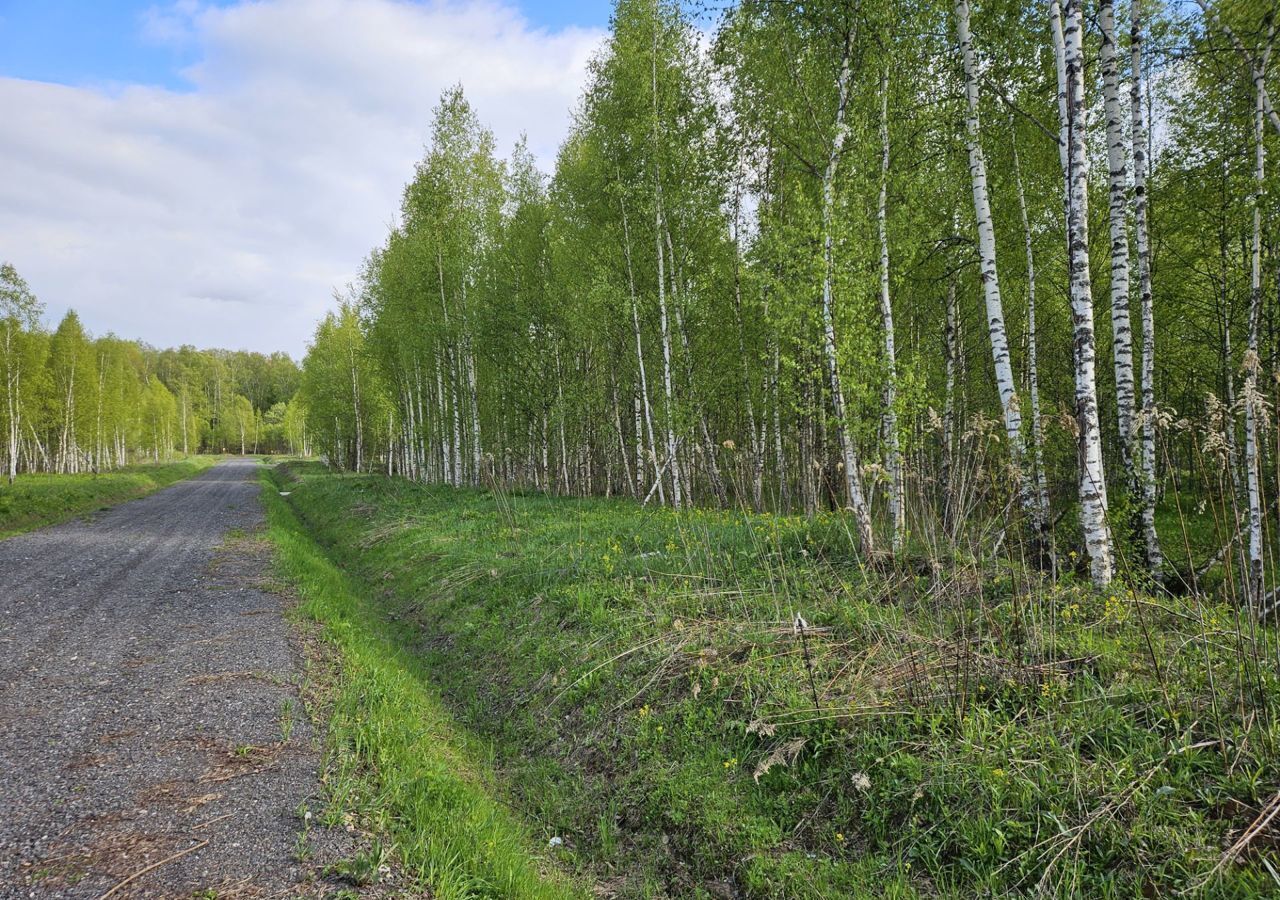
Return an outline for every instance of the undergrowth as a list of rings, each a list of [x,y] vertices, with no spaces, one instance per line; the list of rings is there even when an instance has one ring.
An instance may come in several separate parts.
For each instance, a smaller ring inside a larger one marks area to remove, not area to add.
[[[12,485],[0,481],[0,538],[44,527],[146,495],[204,471],[220,459],[213,456],[192,456],[172,463],[145,463],[106,473],[65,475],[47,474],[21,474]]]
[[[402,840],[447,841],[451,825],[436,814],[406,815],[404,788],[433,757],[419,722],[449,722],[446,744],[472,733],[523,815],[604,895],[701,897],[986,896],[1043,892],[1059,896],[1272,896],[1280,882],[1276,831],[1246,829],[1278,801],[1275,635],[1242,619],[1233,607],[1197,597],[1153,597],[1117,585],[1101,594],[1070,574],[1053,585],[1008,560],[935,556],[896,569],[864,569],[842,519],[642,508],[628,501],[567,499],[417,485],[396,479],[328,475],[318,464],[290,466],[290,505],[327,551],[303,550],[297,524],[273,497],[272,517],[294,576],[321,579],[306,595],[350,657],[387,674],[359,675],[337,717],[360,757],[373,763]],[[450,713],[435,708],[437,689]]]
[[[458,727],[435,691],[431,674],[412,650],[412,635],[380,616],[378,608],[369,602],[367,586],[335,565],[316,544],[268,476],[263,493],[271,538],[282,575],[301,597],[298,613],[318,623],[339,659],[327,725],[329,750],[324,777],[332,805],[326,814],[334,825],[355,813],[376,832],[389,836],[407,873],[430,886],[431,896],[444,900],[471,898],[512,898],[516,900],[557,900],[581,895],[567,878],[558,873],[553,859],[539,857],[532,831],[503,799],[503,790],[492,773],[489,747]]]

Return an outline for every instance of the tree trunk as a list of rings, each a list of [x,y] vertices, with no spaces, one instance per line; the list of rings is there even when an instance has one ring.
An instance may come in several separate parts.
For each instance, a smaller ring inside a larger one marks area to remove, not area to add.
[[[741,211],[740,182],[735,180],[732,232],[734,251],[734,313],[738,344],[738,353],[741,381],[748,431],[751,437],[750,456],[752,471],[752,508],[758,513],[762,508],[764,448],[763,425],[757,433],[757,423],[749,368],[747,358],[742,310],[741,259],[740,229]]]
[[[948,279],[945,309],[944,341],[945,373],[944,401],[941,422],[941,439],[940,490],[944,530],[948,536],[954,536],[955,511],[953,500],[953,479],[955,412],[955,388],[959,357],[958,326],[956,304],[956,279],[953,273]]]
[[[1083,24],[1079,0],[1067,0],[1061,41],[1055,43],[1066,73],[1066,98],[1068,143],[1069,241],[1070,289],[1075,351],[1076,410],[1079,435],[1081,525],[1091,565],[1091,577],[1096,586],[1106,586],[1113,577],[1112,547],[1107,518],[1107,498],[1096,390],[1096,358],[1091,280],[1089,265],[1087,120],[1084,90]],[[1050,0],[1054,7],[1059,0]]]
[[[1010,358],[997,266],[995,236],[990,206],[985,159],[980,139],[979,96],[977,62],[970,30],[970,9],[968,0],[956,0],[957,34],[964,66],[967,107],[966,128],[971,184],[977,228],[982,281],[990,342],[998,390],[1001,401],[1011,464],[1023,507],[1029,523],[1036,554],[1042,554],[1046,543],[1044,532],[1047,524],[1041,517],[1032,484],[1025,467],[1025,443],[1022,431],[1022,415]]]
[[[1265,189],[1264,102],[1265,91],[1263,79],[1271,47],[1267,46],[1262,61],[1253,67],[1253,80],[1255,88],[1255,106],[1253,127],[1255,147],[1255,189],[1250,202],[1252,209],[1251,282],[1247,351],[1244,364],[1245,444],[1246,488],[1248,508],[1248,562],[1245,597],[1255,610],[1260,610],[1263,587],[1261,484],[1261,449],[1258,439],[1258,409],[1261,402],[1257,381],[1260,368],[1259,347],[1259,332],[1262,302],[1261,253],[1262,228],[1261,211],[1262,196]]]
[[[886,377],[883,393],[882,433],[885,450],[885,467],[888,483],[888,504],[892,528],[892,545],[895,555],[903,549],[906,530],[905,505],[905,480],[899,441],[897,411],[897,380],[894,323],[890,285],[890,262],[887,223],[887,203],[890,157],[890,146],[888,122],[888,84],[889,72],[887,66],[881,76],[881,179],[877,215],[880,259],[879,292]]]
[[[775,474],[778,484],[778,501],[779,509],[784,512],[789,511],[790,497],[790,483],[781,424],[780,365],[780,353],[776,336],[772,340],[771,380],[772,392],[772,418],[775,460]]]
[[[17,395],[19,380],[19,364],[13,338],[15,324],[12,319],[7,319],[5,324],[6,394],[8,417],[8,451],[7,468],[8,482],[11,486],[16,481],[19,439],[20,435],[20,405]]]
[[[672,383],[672,350],[666,298],[666,282],[663,240],[664,228],[661,185],[658,83],[657,75],[658,39],[659,29],[658,8],[655,4],[652,57],[651,62],[653,163],[655,242],[661,335],[663,354],[663,381],[666,406],[666,422],[667,464],[671,470],[672,484],[672,502],[675,509],[683,508],[684,500],[675,427],[674,394]]]
[[[1015,133],[1012,145],[1013,164],[1021,221],[1024,233],[1028,283],[1027,342],[1028,389],[1031,408],[1031,460],[1036,492],[1036,499],[1040,512],[1041,521],[1048,522],[1050,511],[1046,476],[1043,457],[1043,432],[1039,388],[1037,327],[1036,320],[1036,271],[1034,249]]]
[[[1123,469],[1128,473],[1137,473],[1133,464],[1135,404],[1135,385],[1130,308],[1130,270],[1127,207],[1126,139],[1120,97],[1114,8],[1112,0],[1100,0],[1098,19],[1102,38],[1100,56],[1103,84],[1109,182],[1110,268],[1111,276],[1110,293],[1118,424]],[[1136,479],[1131,477],[1132,486],[1137,489]]]
[[[862,490],[860,466],[848,425],[847,413],[839,367],[833,309],[834,251],[834,192],[836,171],[848,132],[846,117],[850,86],[853,34],[849,31],[846,35],[837,83],[838,99],[831,148],[822,181],[822,237],[824,272],[822,288],[822,320],[824,340],[823,347],[839,446],[843,464],[848,504],[854,515],[861,551],[868,557],[874,554],[875,544],[870,515]]]
[[[355,425],[355,462],[354,469],[358,473],[363,471],[363,421],[360,384],[354,347],[349,352],[353,410]]]
[[[478,386],[475,360],[470,333],[466,332],[463,339],[467,370],[467,376],[470,399],[472,442],[472,460],[473,470],[471,476],[473,485],[480,485],[483,466],[483,451],[478,394]]]
[[[1142,529],[1146,570],[1156,583],[1162,582],[1162,555],[1155,523],[1155,509],[1157,494],[1156,471],[1156,435],[1157,423],[1154,380],[1155,366],[1155,331],[1146,186],[1147,165],[1146,132],[1142,106],[1142,45],[1141,11],[1143,0],[1131,0],[1131,82],[1130,93],[1134,196],[1134,215],[1142,331],[1141,389],[1142,404],[1141,451],[1139,473],[1141,488],[1140,520]]]
[[[659,187],[655,184],[655,218],[658,292],[661,336],[663,355],[663,385],[665,402],[667,465],[671,472],[672,484],[672,503],[674,508],[682,509],[684,502],[675,428],[674,396],[672,373],[672,349],[666,297],[665,272],[665,253],[662,243],[662,216]]]
[[[627,270],[631,312],[639,378],[640,395],[659,500],[665,506],[666,500],[661,468],[657,460],[657,445],[643,350],[641,326],[638,309],[638,302],[631,251],[631,241],[625,199],[620,197],[624,238],[624,254]],[[643,437],[639,429],[639,411],[637,411],[637,463],[636,467],[637,495],[642,497],[644,493],[644,476],[645,466],[641,451]]]

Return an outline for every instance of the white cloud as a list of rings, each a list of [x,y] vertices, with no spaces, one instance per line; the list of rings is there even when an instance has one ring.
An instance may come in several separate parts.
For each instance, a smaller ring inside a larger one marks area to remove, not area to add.
[[[601,33],[579,28],[551,33],[531,27],[515,10],[497,5],[428,5],[397,0],[262,0],[219,8],[184,1],[149,13],[140,26],[151,40],[195,44],[200,61],[185,73],[193,87],[187,93],[139,85],[106,90],[0,78],[0,104],[7,112],[0,149],[0,258],[12,261],[56,317],[74,306],[94,333],[114,332],[164,346],[186,343],[299,353],[335,288],[348,282],[396,215],[401,189],[422,153],[431,111],[443,89],[458,81],[505,151],[527,130],[532,151],[550,165]]]

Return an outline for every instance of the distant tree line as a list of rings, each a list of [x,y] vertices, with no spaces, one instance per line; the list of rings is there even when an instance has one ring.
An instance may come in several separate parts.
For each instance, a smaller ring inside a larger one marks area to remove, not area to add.
[[[298,410],[289,408],[299,380],[299,368],[287,354],[181,348],[161,350],[110,335],[96,338],[87,333],[77,313],[69,311],[52,331],[43,324],[43,307],[12,264],[0,265],[0,376],[4,385],[0,419],[4,441],[0,453],[9,482],[22,472],[78,473],[107,471],[143,460],[159,461],[197,452],[301,452],[306,431]]]

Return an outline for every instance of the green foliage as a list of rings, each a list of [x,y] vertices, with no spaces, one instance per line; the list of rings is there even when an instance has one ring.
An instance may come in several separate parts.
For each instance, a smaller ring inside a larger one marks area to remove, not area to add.
[[[432,119],[426,152],[405,188],[397,227],[369,258],[340,310],[319,324],[287,439],[295,449],[313,446],[336,468],[389,471],[425,481],[675,500],[675,479],[696,503],[811,513],[847,505],[837,427],[844,424],[858,450],[877,528],[883,531],[890,421],[883,406],[887,383],[894,382],[896,440],[906,459],[907,529],[919,540],[1003,539],[1006,529],[981,524],[1012,517],[1006,439],[989,426],[1000,415],[979,272],[952,4],[762,3],[732,3],[712,28],[671,0],[620,0],[550,175],[541,173],[522,142],[506,161],[459,85],[445,91]],[[1150,178],[1156,306],[1159,491],[1192,492],[1229,508],[1234,484],[1217,476],[1242,462],[1201,459],[1205,397],[1239,394],[1249,302],[1248,255],[1253,197],[1250,79],[1241,58],[1223,48],[1223,36],[1154,3],[1142,5],[1154,141]],[[973,30],[984,74],[979,103],[1007,329],[1016,379],[1027,379],[1031,246],[1040,301],[1036,336],[1044,470],[1059,550],[1079,550],[1073,320],[1066,299],[1068,259],[1056,128],[1055,62],[1043,9],[981,1],[973,10]],[[1107,228],[1091,229],[1100,408],[1121,569],[1139,566],[1138,500],[1121,465],[1110,329]],[[837,162],[831,189],[835,354],[846,383],[847,422],[835,420],[819,302],[824,275],[823,184]],[[887,101],[886,227],[896,359],[890,370],[878,307],[881,81]],[[833,162],[840,68],[847,47],[851,73],[843,150]],[[1259,41],[1258,9],[1234,1],[1217,5],[1237,33]],[[1233,448],[1242,445],[1238,402],[1210,425]],[[1264,495],[1274,495],[1274,440],[1264,439]],[[1259,353],[1268,366],[1276,357],[1280,331],[1267,324]],[[1107,171],[1093,167],[1094,209],[1106,207]],[[1163,574],[1182,578],[1191,561],[1176,545]],[[1016,144],[1027,207],[1024,230],[1012,160]],[[1273,173],[1260,196],[1264,222],[1273,214]],[[1086,53],[1095,54],[1101,37],[1089,19]],[[1274,271],[1274,241],[1266,240],[1264,269]]]
[[[344,303],[339,313],[328,315],[319,325],[309,350],[297,400],[305,420],[311,423],[310,442],[337,467],[348,467],[357,471],[364,470],[366,434],[371,438],[386,432],[385,393],[367,351],[356,307]]]

